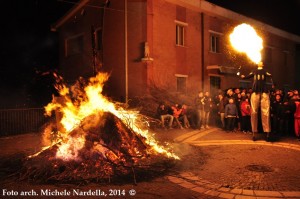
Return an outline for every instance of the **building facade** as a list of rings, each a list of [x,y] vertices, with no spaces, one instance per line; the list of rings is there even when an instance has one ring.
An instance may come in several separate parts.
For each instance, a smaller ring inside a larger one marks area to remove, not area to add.
[[[297,80],[300,64],[297,58],[297,47],[300,43],[300,37],[207,2],[202,0],[112,0],[108,1],[94,0],[81,0],[63,17],[53,25],[52,29],[59,32],[60,50],[60,71],[67,81],[72,82],[80,76],[85,77],[93,76],[97,71],[105,71],[110,73],[110,78],[105,87],[106,94],[118,100],[123,101],[135,96],[141,96],[147,94],[150,88],[160,87],[173,92],[194,95],[201,90],[215,92],[219,89],[242,86],[247,87],[251,86],[250,82],[240,80],[236,74],[237,70],[245,74],[250,72],[255,66],[243,55],[236,53],[229,44],[229,35],[235,26],[241,23],[247,23],[253,26],[264,41],[263,59],[266,68],[273,76],[273,82],[282,87],[300,88],[299,81]]]

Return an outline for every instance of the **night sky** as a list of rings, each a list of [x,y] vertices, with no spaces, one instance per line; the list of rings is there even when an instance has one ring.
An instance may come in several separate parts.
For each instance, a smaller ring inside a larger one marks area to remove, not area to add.
[[[48,91],[53,89],[49,82],[49,76],[41,76],[42,73],[57,68],[58,60],[58,50],[57,33],[50,32],[50,26],[66,13],[73,5],[73,4],[55,0],[10,0],[1,2],[2,8],[0,14],[2,23],[1,28],[1,37],[2,39],[0,47],[1,66],[0,71],[0,95],[2,96],[0,102],[0,107],[38,106],[45,103],[51,99],[51,95]]]
[[[233,11],[260,21],[268,24],[273,26],[295,34],[300,35],[300,24],[299,26],[300,18],[300,0],[206,0],[215,4]]]
[[[36,106],[47,103],[51,98],[49,92],[52,88],[50,84],[50,77],[40,75],[44,72],[57,68],[58,60],[58,52],[57,33],[50,32],[50,26],[66,13],[74,4],[78,0],[10,0],[1,2],[2,9],[0,13],[1,19],[1,34],[2,38],[0,50],[1,61],[0,76],[0,94],[2,97],[0,101],[0,108],[6,106],[11,106],[16,103],[19,106]],[[211,2],[282,29],[300,35],[299,15],[300,7],[300,0],[208,0]]]

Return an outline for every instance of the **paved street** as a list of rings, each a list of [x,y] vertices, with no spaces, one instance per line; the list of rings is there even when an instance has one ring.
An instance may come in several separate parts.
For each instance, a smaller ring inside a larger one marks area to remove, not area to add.
[[[254,142],[251,134],[245,134],[241,132],[229,133],[223,131],[217,128],[211,128],[207,130],[198,130],[185,133],[181,135],[175,135],[175,143],[185,143],[199,147],[206,156],[208,156],[206,163],[197,169],[192,171],[180,173],[180,176],[172,176],[168,177],[169,180],[182,186],[201,193],[222,198],[300,198],[300,170],[299,165],[300,159],[299,155],[300,149],[300,142],[292,137],[287,137],[281,138],[275,142],[266,142],[263,134],[258,134],[258,140]]]
[[[181,159],[166,175],[150,179],[146,179],[140,182],[136,185],[129,184],[117,185],[103,185],[91,184],[80,189],[92,189],[100,186],[102,190],[107,190],[111,188],[120,188],[128,190],[135,189],[137,193],[134,198],[205,198],[209,199],[218,198],[247,198],[251,199],[272,198],[300,198],[300,169],[299,165],[300,159],[300,142],[293,137],[284,137],[275,142],[266,142],[263,134],[258,134],[258,140],[254,142],[251,139],[251,135],[240,132],[232,133],[227,133],[217,128],[212,128],[204,130],[194,130],[190,129],[156,130],[156,138],[162,142],[168,141]],[[38,150],[41,145],[41,140],[39,134],[27,134],[12,137],[0,138],[0,143],[1,157],[12,157],[16,154],[29,154]],[[15,182],[13,183],[2,180],[5,188],[12,188],[20,190],[26,189],[32,189],[37,190],[43,187],[54,189],[69,189],[71,185],[40,185]]]

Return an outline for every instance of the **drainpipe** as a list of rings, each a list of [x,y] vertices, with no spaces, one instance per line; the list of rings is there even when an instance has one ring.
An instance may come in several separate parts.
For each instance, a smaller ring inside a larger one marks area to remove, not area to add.
[[[128,44],[127,37],[127,0],[124,0],[125,5],[124,8],[125,28],[124,26],[125,32],[125,61],[125,102],[127,105],[128,101],[128,52],[127,48]]]
[[[202,87],[202,91],[204,91],[204,73],[205,69],[204,62],[205,64],[204,59],[205,55],[204,54],[204,48],[205,50],[204,43],[204,14],[202,11],[201,16],[201,75]]]

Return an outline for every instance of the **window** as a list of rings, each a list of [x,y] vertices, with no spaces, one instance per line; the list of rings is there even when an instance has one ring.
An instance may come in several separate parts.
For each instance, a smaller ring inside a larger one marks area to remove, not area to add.
[[[272,61],[272,49],[268,47],[266,47],[263,52],[263,59],[265,63],[271,63]]]
[[[283,56],[284,66],[286,66],[288,65],[288,52],[284,51],[283,54],[284,58]]]
[[[95,34],[96,38],[96,46],[97,50],[102,50],[103,46],[102,39],[102,29],[97,29]]]
[[[176,20],[174,21],[176,25],[176,45],[179,46],[185,46],[185,42],[186,28],[188,25],[188,23]]]
[[[214,53],[220,53],[220,36],[215,34],[211,34],[210,37],[210,51]]]
[[[187,76],[183,75],[176,75],[177,83],[177,92],[180,92],[185,93],[186,91],[186,86]]]
[[[239,80],[239,85],[241,88],[245,88],[248,89],[252,87],[252,82],[251,81],[243,80]]]
[[[218,76],[210,76],[210,93],[212,94],[216,94],[220,88],[221,84],[221,78]]]
[[[82,35],[77,35],[79,36],[75,36],[67,39],[66,38],[65,55],[68,56],[81,53],[83,52],[84,38],[84,36]]]
[[[184,46],[184,34],[185,30],[184,26],[177,24],[176,27],[176,45],[180,46]]]

